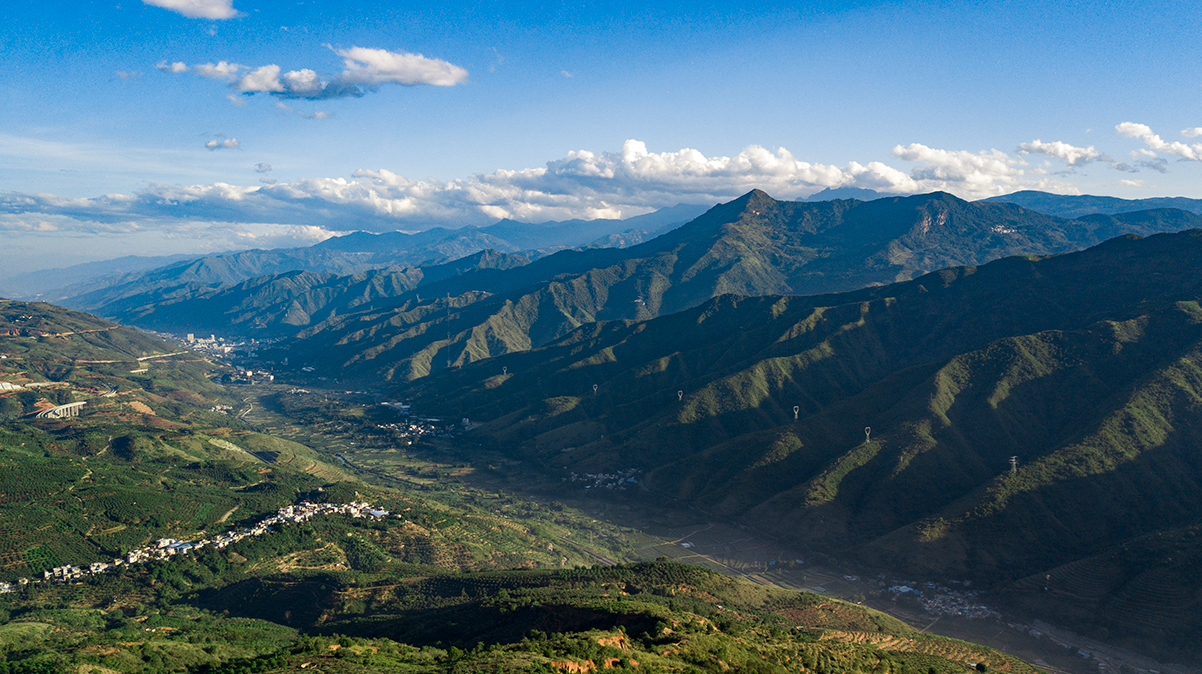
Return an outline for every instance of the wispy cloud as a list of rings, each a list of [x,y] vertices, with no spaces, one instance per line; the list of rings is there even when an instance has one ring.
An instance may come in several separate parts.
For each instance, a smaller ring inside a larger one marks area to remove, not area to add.
[[[342,82],[374,87],[384,84],[394,84],[406,86],[426,85],[450,87],[467,81],[468,72],[463,68],[439,59],[428,58],[420,54],[397,52],[380,49],[353,47],[345,50],[334,50],[338,55],[344,57],[344,69],[339,78]]]
[[[191,70],[202,77],[231,82],[230,87],[245,95],[264,93],[280,98],[318,100],[337,98],[357,98],[386,84],[405,86],[431,85],[445,87],[460,84],[467,80],[468,74],[466,70],[449,62],[417,54],[359,47],[333,51],[343,58],[343,70],[333,77],[324,77],[315,70],[306,68],[286,71],[275,63],[252,68],[244,65],[225,61],[194,66]],[[189,68],[182,62],[169,63],[164,61],[155,66],[162,71],[175,73],[187,72]]]
[[[1182,160],[1202,161],[1202,143],[1191,145],[1185,143],[1165,141],[1147,125],[1125,121],[1114,127],[1119,136],[1138,139],[1146,146],[1130,151],[1131,161],[1121,162],[1098,150],[1095,146],[1081,147],[1060,141],[1044,142],[1038,139],[1018,146],[1016,150],[1020,155],[1038,154],[1064,162],[1071,170],[1092,163],[1104,164],[1118,171],[1132,173],[1148,170],[1164,173],[1168,173],[1168,162],[1161,154],[1175,155]],[[1186,129],[1181,132],[1183,136],[1202,135],[1202,126],[1195,129]]]
[[[181,73],[188,72],[189,68],[184,62],[168,62],[164,60],[155,65],[156,69],[166,72],[173,73]]]
[[[272,171],[273,167],[268,163],[264,162],[256,164],[255,169],[256,173],[267,173]]]
[[[117,77],[123,80],[136,79],[142,77],[144,73],[137,71],[116,71],[115,74]]]
[[[232,7],[232,0],[143,0],[144,4],[162,8],[178,13],[188,18],[193,18],[217,20],[234,19],[242,14]]]
[[[229,149],[240,149],[239,141],[235,138],[224,138],[219,136],[219,138],[212,139],[205,143],[205,147],[210,150]]]

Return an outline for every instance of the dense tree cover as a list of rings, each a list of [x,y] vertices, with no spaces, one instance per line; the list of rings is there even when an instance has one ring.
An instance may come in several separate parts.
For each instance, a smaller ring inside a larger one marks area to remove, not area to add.
[[[449,574],[412,566],[386,578],[368,573],[272,574],[257,562],[274,560],[311,544],[319,532],[298,530],[278,537],[271,550],[247,541],[225,555],[214,552],[153,564],[80,585],[40,588],[0,597],[0,608],[10,615],[0,630],[0,672],[43,672],[92,665],[120,672],[276,672],[306,669],[318,663],[325,672],[412,671],[427,672],[552,672],[574,667],[702,672],[717,671],[921,674],[961,673],[963,656],[1020,674],[1034,669],[990,649],[916,633],[895,620],[858,607],[815,596],[750,585],[692,567],[666,562],[548,571]],[[294,608],[277,622],[246,616],[267,605],[288,612],[285,586],[309,586],[306,602],[318,597],[322,611],[305,613]],[[212,595],[238,591],[247,581],[254,578],[277,594],[219,607],[211,605]],[[813,618],[800,625],[784,615],[803,606]],[[373,594],[367,612],[346,599]]]
[[[1058,596],[1076,606],[1063,615],[1104,610],[1111,634],[1127,633],[1130,645],[1157,643],[1196,658],[1202,625],[1181,618],[1199,613],[1202,584],[1176,562],[1199,555],[1197,538],[1172,536],[1182,546],[1178,555],[1158,555],[1148,535],[1198,526],[1202,506],[1199,398],[1202,394],[1202,230],[1116,239],[1082,252],[1044,258],[1014,257],[975,267],[945,270],[904,283],[824,296],[720,297],[692,310],[644,322],[593,323],[544,348],[436,375],[404,389],[437,414],[483,422],[474,439],[542,463],[555,475],[594,473],[621,466],[642,469],[646,487],[797,543],[927,577],[969,577],[1001,587],[1038,578],[1078,561],[1092,569],[1088,593],[1063,589]],[[1112,550],[1125,545],[1139,562],[1118,564]],[[1174,627],[1192,630],[1175,634],[1160,622],[1172,614]],[[1023,592],[1044,586],[1032,580]]]

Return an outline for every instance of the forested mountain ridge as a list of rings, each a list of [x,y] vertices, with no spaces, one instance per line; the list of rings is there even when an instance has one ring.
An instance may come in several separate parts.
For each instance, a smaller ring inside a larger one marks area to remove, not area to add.
[[[1000,584],[1101,555],[1118,545],[1146,546],[1150,533],[1197,526],[1202,505],[1202,467],[1193,448],[1202,440],[1202,308],[1202,230],[1176,234],[1119,238],[1082,252],[1049,257],[1011,257],[984,265],[943,270],[905,283],[821,296],[719,297],[693,309],[648,321],[611,321],[588,325],[541,349],[506,356],[414,382],[408,390],[423,406],[480,423],[477,436],[557,471],[589,473],[620,465],[642,469],[647,487],[795,542],[872,563],[942,577],[970,576]],[[1139,613],[1129,607],[1110,616],[1139,634]],[[1177,569],[1176,563],[1146,554],[1141,571]],[[1195,577],[1173,594],[1197,609]],[[1175,559],[1195,559],[1188,536]],[[1121,592],[1127,581],[1114,576],[1104,592]]]
[[[908,279],[934,269],[961,264],[977,264],[1011,254],[1047,254],[1078,249],[1124,233],[1148,234],[1202,225],[1202,216],[1176,211],[1065,220],[1037,214],[1012,205],[970,203],[942,193],[871,201],[779,202],[756,190],[649,242],[623,250],[603,249],[561,252],[522,267],[502,271],[486,270],[451,277],[402,296],[394,307],[340,315],[306,329],[286,345],[293,363],[314,367],[328,377],[414,379],[439,369],[546,344],[591,321],[619,319],[641,320],[685,309],[725,293],[748,295],[833,292]]]

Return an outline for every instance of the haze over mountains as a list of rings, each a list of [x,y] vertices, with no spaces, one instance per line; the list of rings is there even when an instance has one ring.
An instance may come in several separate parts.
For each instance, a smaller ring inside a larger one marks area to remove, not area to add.
[[[127,288],[101,292],[106,300],[96,308],[97,293],[68,302],[125,322],[162,331],[214,333],[244,337],[297,337],[284,346],[293,367],[314,367],[327,377],[406,380],[496,355],[541,346],[595,320],[644,319],[689,308],[718,295],[819,294],[905,280],[944,267],[980,263],[1013,254],[1047,254],[1075,250],[1126,233],[1147,234],[1202,226],[1202,217],[1176,209],[1066,220],[1005,204],[968,202],[943,193],[869,201],[780,202],[757,190],[648,242],[624,249],[600,248],[561,252],[527,263],[524,258],[493,254],[460,260],[449,268],[393,269],[341,277],[295,272],[263,276],[234,285],[189,283],[127,294]]]
[[[416,233],[392,232],[379,235],[359,232],[330,239],[306,248],[255,250],[205,256],[173,256],[165,258],[130,257],[24,274],[2,280],[7,291],[22,298],[61,301],[76,308],[90,310],[129,295],[146,292],[177,293],[210,286],[225,286],[258,276],[299,270],[347,275],[394,265],[403,267],[449,262],[485,249],[507,252],[527,251],[537,257],[569,246],[633,244],[698,216],[706,207],[683,204],[622,220],[607,219],[556,221],[534,224],[503,220],[487,227],[435,228]]]
[[[1182,197],[1167,197],[1136,199],[1124,199],[1115,197],[1086,195],[1063,195],[1037,191],[1021,191],[1007,195],[983,199],[988,202],[1012,203],[1034,211],[1067,218],[1073,218],[1095,214],[1105,214],[1110,215],[1157,209],[1177,209],[1202,214],[1202,200]]]

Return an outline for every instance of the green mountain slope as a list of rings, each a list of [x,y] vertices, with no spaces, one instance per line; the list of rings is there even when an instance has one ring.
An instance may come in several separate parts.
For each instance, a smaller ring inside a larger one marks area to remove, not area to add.
[[[0,581],[37,576],[52,567],[106,562],[156,538],[189,536],[224,522],[237,511],[236,521],[292,503],[297,494],[341,478],[341,472],[320,462],[308,448],[237,428],[236,419],[217,411],[238,402],[209,377],[225,369],[162,340],[91,316],[44,303],[0,302],[0,445]],[[37,413],[71,403],[81,404],[76,416],[37,418]]]
[[[804,545],[934,577],[973,577],[1001,584],[1096,555],[1152,532],[1195,525],[1202,502],[1202,464],[1195,449],[1202,438],[1202,308],[1202,230],[1177,234],[1119,238],[1083,252],[1043,258],[1019,257],[931,274],[909,282],[841,294],[805,297],[720,297],[691,310],[644,322],[616,321],[589,325],[541,349],[439,374],[409,387],[419,402],[440,413],[484,423],[475,433],[556,470],[588,473],[633,467],[643,470],[645,486]],[[1182,592],[1202,590],[1196,577]]]
[[[0,418],[0,582],[34,577],[53,567],[105,562],[163,537],[190,540],[253,521],[300,500],[365,499],[400,512],[419,527],[401,540],[410,549],[401,556],[425,564],[457,567],[573,563],[592,558],[572,547],[552,553],[544,538],[522,526],[502,526],[500,517],[464,506],[453,508],[374,487],[353,478],[331,453],[322,454],[302,444],[248,428],[240,413],[251,409],[241,396],[212,381],[229,369],[181,347],[89,315],[42,303],[0,301]],[[67,404],[76,404],[75,415],[38,417],[39,413]]]
[[[841,291],[913,278],[930,270],[958,264],[978,264],[1010,254],[1045,254],[1075,250],[1123,233],[1147,234],[1202,225],[1202,217],[1176,210],[1076,220],[1052,218],[1006,204],[967,203],[944,193],[873,201],[779,202],[758,191],[713,209],[692,222],[644,244],[625,249],[566,252],[544,258],[520,269],[455,276],[413,292],[395,306],[333,317],[304,330],[287,347],[291,364],[316,368],[323,376],[410,380],[440,369],[546,344],[589,322],[616,319],[645,319],[688,308],[724,293],[752,295]]]
[[[989,648],[919,633],[891,617],[829,598],[749,584],[669,561],[586,568],[587,553],[573,542],[572,515],[559,505],[537,524],[518,515],[540,507],[523,500],[467,493],[445,503],[366,483],[331,466],[308,447],[248,429],[218,409],[239,402],[210,377],[221,368],[171,344],[97,318],[44,303],[0,302],[0,461],[0,672],[244,672],[249,671],[412,672],[589,671],[617,667],[656,671],[856,672],[958,674],[966,661],[1013,674],[1033,674],[1039,670]],[[327,513],[304,522],[280,522],[220,548],[212,545],[59,581],[40,579],[50,569],[104,562],[167,537],[191,540],[245,527],[302,499],[338,504],[363,499],[394,514],[361,518]],[[69,401],[86,403],[79,417],[31,418],[32,412]]]

